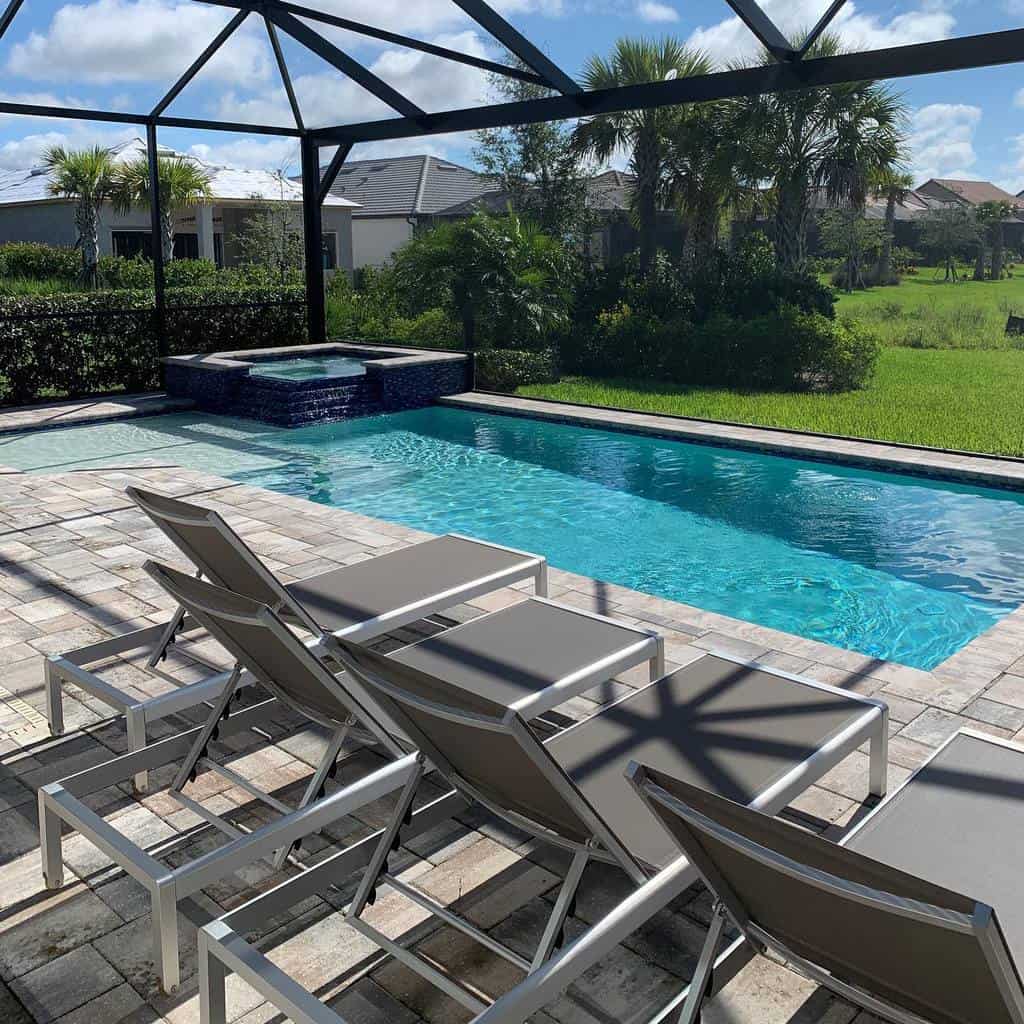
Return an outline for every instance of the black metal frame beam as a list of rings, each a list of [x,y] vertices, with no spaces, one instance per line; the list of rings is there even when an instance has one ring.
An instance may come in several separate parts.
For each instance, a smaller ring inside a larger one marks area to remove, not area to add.
[[[296,16],[405,48],[420,51],[446,60],[477,68],[486,72],[517,79],[540,85],[548,84],[541,76],[525,69],[462,53],[442,46],[375,27],[283,0],[264,0],[263,8],[272,7],[292,14]],[[225,7],[251,10],[256,8],[258,0],[197,0],[202,3]]]
[[[452,0],[465,13],[535,72],[542,77],[546,84],[564,95],[581,95],[583,91],[580,85],[569,76],[483,0]]]
[[[1024,62],[1024,28],[806,60],[779,63],[659,82],[591,91],[580,97],[559,96],[434,113],[415,119],[401,118],[311,129],[310,135],[322,145],[390,140],[451,132],[472,131],[579,117],[583,106],[587,115],[699,102],[834,85],[861,80],[890,79]]]
[[[307,136],[301,141],[301,168],[303,203],[303,225],[305,277],[308,335],[310,343],[323,343],[326,339],[325,278],[323,264],[323,250],[320,190],[319,146]]]
[[[755,0],[727,0],[728,4],[749,30],[776,60],[791,60],[796,57],[797,51]]]
[[[146,144],[149,182],[151,231],[151,246],[153,267],[156,328],[158,354],[161,358],[169,354],[166,326],[166,304],[165,271],[163,247],[163,233],[159,173],[159,161],[156,124],[150,122],[146,127]],[[161,363],[161,379],[163,375],[163,363]]]
[[[2,15],[0,15],[0,38],[2,38],[22,6],[24,0],[10,0]]]
[[[344,162],[347,158],[352,148],[352,143],[344,143],[339,145],[329,164],[320,177],[317,195],[317,204],[322,205],[330,191]]]
[[[191,81],[234,32],[246,20],[249,11],[239,11],[227,23],[203,51],[151,111],[151,117],[159,117],[165,110]]]
[[[301,111],[280,43],[275,26],[268,16],[264,12],[263,19],[268,36],[292,113],[296,128],[304,132],[304,125]]]
[[[353,58],[290,13],[268,6],[265,13],[275,25],[302,45],[333,66],[403,116],[413,118],[421,117],[425,114],[423,110]]]
[[[803,58],[836,17],[841,9],[846,4],[847,0],[834,0],[808,34],[800,46],[795,59],[799,60]]]

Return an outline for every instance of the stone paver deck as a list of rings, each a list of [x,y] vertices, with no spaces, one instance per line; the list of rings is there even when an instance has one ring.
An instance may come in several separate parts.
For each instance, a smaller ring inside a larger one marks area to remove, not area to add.
[[[185,410],[194,406],[194,402],[187,399],[173,398],[162,393],[154,393],[119,397],[95,398],[0,410],[0,435],[35,429],[63,427]]]
[[[54,893],[42,889],[34,789],[125,750],[124,726],[84,693],[67,702],[67,736],[51,739],[43,717],[43,656],[165,619],[170,603],[139,566],[151,556],[182,565],[164,538],[122,493],[132,482],[217,507],[284,580],[304,577],[421,539],[416,531],[192,471],[154,467],[36,476],[0,475],[0,1020],[11,1024],[109,1022],[189,1024],[198,1020],[193,930],[183,919],[184,984],[174,996],[161,995],[149,961],[148,903],[139,887],[75,837],[65,841],[68,885]],[[657,628],[666,636],[669,665],[683,664],[704,649],[723,649],[887,700],[892,718],[890,786],[901,780],[955,729],[964,724],[1005,737],[1024,738],[1024,614],[1016,613],[932,673],[912,670],[568,573],[552,571],[552,597]],[[404,847],[401,868],[440,899],[457,902],[474,920],[516,944],[533,935],[557,884],[558,859],[486,815],[471,812]],[[357,1024],[450,1024],[469,1016],[402,967],[370,955],[336,914],[346,895],[337,891],[303,903],[290,918],[268,922],[265,943],[276,961]],[[592,1024],[645,1019],[690,977],[708,918],[708,896],[694,887],[534,1020],[549,1024]],[[873,1024],[874,1019],[775,964],[760,960],[750,965],[704,1013],[707,1024]],[[290,733],[281,722],[273,743],[238,744],[232,767],[255,779],[273,777],[285,799],[300,791],[323,741],[313,729]],[[792,809],[803,823],[833,835],[860,815],[866,786],[866,754],[857,754],[802,797]],[[93,807],[143,841],[191,829],[196,817],[155,793],[139,800],[119,786],[89,799]],[[422,948],[493,993],[516,981],[502,963],[442,928],[425,937]],[[624,893],[624,881],[614,869],[589,868],[569,935],[604,914]],[[202,894],[209,913],[231,908],[284,876],[254,864],[238,883],[221,883]],[[188,790],[243,822],[259,820],[245,791],[206,773]],[[368,808],[304,846],[301,856],[318,859],[340,842],[375,825],[383,808]],[[236,979],[229,988],[232,1019],[248,1024],[280,1020],[256,993]],[[161,682],[129,662],[109,666],[119,684],[148,692]],[[515,590],[496,593],[450,612],[456,622],[518,599]],[[571,713],[585,714],[618,691],[610,686],[572,703]],[[195,666],[178,650],[166,671],[184,678]],[[349,763],[361,768],[372,753],[353,746]],[[186,727],[193,717],[163,722],[166,733]],[[425,625],[386,642],[397,643],[429,628]],[[174,858],[206,848],[202,838]],[[644,681],[640,671],[622,685]]]

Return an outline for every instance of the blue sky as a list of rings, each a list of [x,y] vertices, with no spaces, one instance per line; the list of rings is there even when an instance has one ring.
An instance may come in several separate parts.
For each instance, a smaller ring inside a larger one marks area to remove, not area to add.
[[[98,106],[127,111],[148,111],[230,17],[231,10],[187,0],[27,0],[0,47],[0,99],[44,104]],[[930,176],[989,178],[1016,192],[1024,188],[1024,64],[898,82],[910,108],[911,170],[920,181]],[[494,5],[569,72],[576,75],[590,54],[607,52],[618,36],[672,34],[722,61],[752,58],[753,40],[720,0],[504,0]],[[289,125],[289,110],[260,18],[253,15],[167,111],[174,114]],[[897,5],[870,0],[850,0],[835,24],[847,47],[861,49],[1024,26],[1024,0],[906,0]],[[437,110],[486,102],[490,86],[481,72],[326,28],[326,35],[425,109]],[[448,0],[310,0],[309,6],[498,59],[501,51]],[[389,115],[379,102],[286,37],[283,43],[307,124],[344,123]],[[0,116],[0,169],[31,166],[45,145],[119,141],[139,132],[119,126]],[[296,171],[295,140],[162,129],[161,142],[219,163]],[[352,158],[424,151],[471,163],[472,137],[448,136],[356,148]],[[764,8],[789,34],[814,22],[829,0],[766,0]]]

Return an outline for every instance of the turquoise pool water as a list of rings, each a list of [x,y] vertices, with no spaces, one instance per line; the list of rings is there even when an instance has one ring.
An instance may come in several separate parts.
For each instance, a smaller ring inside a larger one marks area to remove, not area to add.
[[[321,358],[306,357],[290,359],[271,360],[255,364],[249,371],[251,376],[259,376],[292,381],[302,381],[323,378],[339,378],[365,375],[365,361],[356,357],[329,356]]]
[[[1024,601],[1024,495],[726,449],[438,407],[289,431],[241,420],[184,414],[0,438],[0,463],[38,472],[134,463],[143,458],[190,467],[434,532],[460,532],[544,553],[555,566],[922,669],[933,667]]]

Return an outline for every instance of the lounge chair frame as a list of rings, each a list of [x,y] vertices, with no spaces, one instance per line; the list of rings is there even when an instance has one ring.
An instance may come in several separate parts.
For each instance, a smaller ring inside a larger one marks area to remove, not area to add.
[[[897,1024],[931,1024],[925,1019],[844,981],[791,950],[787,944],[751,920],[743,904],[707,857],[691,853],[702,848],[688,826],[698,826],[724,845],[805,884],[893,914],[917,920],[937,928],[975,937],[1002,995],[1011,1020],[1024,1024],[1024,990],[991,907],[978,901],[969,914],[894,895],[838,877],[800,863],[752,841],[691,808],[651,780],[641,765],[631,764],[628,776],[637,793],[650,806],[658,805],[670,811],[689,840],[679,845],[690,852],[697,871],[716,899],[713,920],[678,1024],[698,1024],[703,1003],[708,996],[715,954],[726,924],[733,922],[752,953],[773,953],[805,976],[874,1015]],[[1024,747],[975,730],[961,729],[947,740],[892,793],[892,800],[959,735],[968,735],[1024,753]],[[872,820],[873,811],[845,835],[837,845],[844,846]]]
[[[148,724],[204,703],[216,701],[232,674],[212,665],[212,677],[186,685],[165,676],[176,688],[145,701],[105,681],[88,667],[110,658],[142,650],[149,651],[147,666],[154,671],[172,644],[192,633],[199,626],[180,605],[166,624],[147,627],[47,658],[44,667],[46,709],[51,735],[58,736],[64,733],[63,695],[65,685],[78,687],[125,716],[129,750],[134,752],[146,746]],[[178,516],[152,505],[141,490],[130,486],[125,491],[197,569],[196,575],[222,586],[215,568],[202,553],[173,528],[175,523],[210,529],[231,546],[266,588],[278,598],[274,610],[312,635],[311,645],[322,655],[329,655],[333,634],[324,634],[306,611],[223,518],[214,510],[202,508],[198,516]],[[537,597],[548,596],[548,569],[545,557],[457,534],[449,536],[522,557],[520,561],[506,569],[483,576],[338,631],[337,636],[362,642],[438,613],[449,607],[531,578]],[[137,792],[145,792],[148,780],[144,771],[133,780]],[[189,656],[200,663],[204,660],[191,650]]]
[[[536,956],[526,967],[524,958],[517,958],[527,977],[513,989],[487,1007],[472,994],[475,1024],[522,1024],[613,950],[622,941],[700,878],[696,868],[682,855],[649,879],[634,861],[628,870],[613,852],[596,843],[574,848],[574,857]],[[198,933],[201,1024],[226,1024],[225,984],[229,970],[237,974],[296,1024],[345,1024],[345,1020],[276,966],[245,936],[262,921],[335,884],[366,863],[378,863],[394,841],[407,838],[401,826],[400,803],[386,830],[354,847],[340,852],[301,876],[289,880],[201,928]],[[713,652],[716,657],[838,695],[864,707],[862,715],[758,795],[751,805],[774,815],[867,741],[871,744],[870,790],[874,795],[884,796],[889,711],[882,702],[723,653]],[[563,923],[585,862],[583,856],[618,863],[642,884],[617,907],[574,942],[544,957],[545,944]],[[462,986],[429,964],[431,975],[410,959],[416,955],[391,939],[381,946],[468,1007]],[[721,986],[754,955],[743,939],[734,941],[715,961],[714,985]],[[412,887],[389,875],[375,875],[370,864],[359,891],[381,881],[408,896]],[[492,808],[513,824],[565,847],[565,842],[501,808]],[[689,991],[688,985],[655,1019],[666,1022],[683,1004]],[[480,940],[475,929],[444,909],[441,920]],[[456,791],[441,800],[478,799],[475,788],[460,779],[465,796]],[[415,768],[394,777],[395,792],[409,785]],[[355,900],[345,911],[350,924],[357,906]],[[569,787],[575,807],[579,804],[574,787]],[[486,936],[488,947],[495,951],[493,937]],[[407,945],[420,937],[414,930]]]

